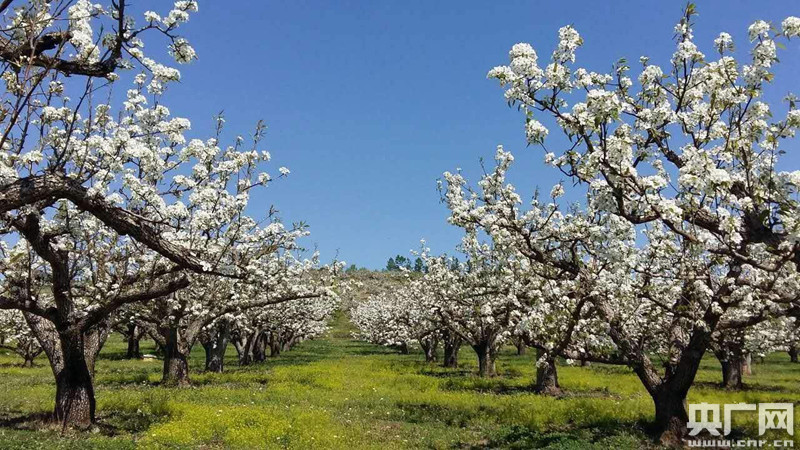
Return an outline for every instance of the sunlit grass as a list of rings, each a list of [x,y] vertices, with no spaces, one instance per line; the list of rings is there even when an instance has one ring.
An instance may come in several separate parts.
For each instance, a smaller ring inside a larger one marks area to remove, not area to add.
[[[461,350],[462,368],[454,370],[423,363],[420,354],[398,355],[386,349],[350,340],[347,321],[341,317],[328,337],[310,342],[261,365],[241,368],[235,365],[235,352],[230,347],[225,374],[203,374],[203,350],[198,345],[192,355],[192,389],[158,387],[161,370],[160,361],[130,361],[122,359],[125,344],[115,335],[107,345],[97,367],[97,396],[100,425],[96,433],[60,435],[58,430],[41,426],[29,418],[51,411],[54,393],[52,375],[43,358],[34,369],[20,369],[14,356],[0,353],[0,417],[5,423],[0,430],[0,448],[340,448],[345,449],[456,448],[640,448],[651,445],[645,426],[653,417],[652,403],[634,375],[625,368],[596,365],[588,368],[559,366],[559,377],[566,394],[558,398],[535,395],[530,387],[535,374],[532,355],[516,356],[509,349],[498,361],[499,378],[481,379],[475,376],[476,364],[469,348]],[[754,374],[746,378],[748,389],[737,393],[716,389],[720,370],[714,359],[705,360],[689,400],[693,402],[800,402],[800,365],[788,363],[788,356],[776,353],[763,364],[754,365]],[[756,435],[756,415],[741,414],[734,417],[738,435]],[[149,344],[143,342],[143,352],[153,352]]]

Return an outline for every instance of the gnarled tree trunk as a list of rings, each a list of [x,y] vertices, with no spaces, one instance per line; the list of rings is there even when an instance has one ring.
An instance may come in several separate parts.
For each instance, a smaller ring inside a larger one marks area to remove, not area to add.
[[[537,371],[535,388],[538,393],[549,395],[557,395],[561,393],[561,391],[558,380],[557,370],[555,362],[555,358],[547,354],[541,350],[537,350]]]
[[[261,330],[254,335],[252,339],[250,351],[254,362],[262,362],[266,360],[266,346],[267,342],[266,333]]]
[[[162,384],[167,385],[183,387],[190,385],[188,358],[190,350],[189,346],[182,342],[177,325],[171,325],[161,330],[165,339],[164,360],[162,379]]]
[[[205,370],[211,372],[222,373],[224,368],[224,358],[228,343],[229,337],[229,327],[226,321],[217,325],[214,330],[206,341],[202,342],[205,352],[206,359],[205,362]]]
[[[86,428],[94,422],[96,406],[93,385],[93,377],[96,359],[107,338],[110,328],[107,321],[102,322],[88,331],[82,333],[73,327],[58,331],[53,323],[40,317],[25,313],[24,318],[47,356],[56,381],[56,398],[53,418],[66,427]]]
[[[443,366],[449,368],[458,368],[458,355],[462,342],[461,338],[457,334],[450,332],[446,332],[444,338],[444,355]]]
[[[426,339],[424,338],[419,340],[420,346],[424,353],[426,362],[435,362],[437,357],[436,353],[438,348],[438,339]]]
[[[37,356],[43,352],[42,348],[34,337],[25,337],[18,340],[15,347],[7,347],[0,344],[0,347],[4,347],[9,348],[17,354],[23,359],[23,363],[20,365],[24,368],[32,368],[34,365],[34,361]]]
[[[272,331],[268,333],[268,337],[267,341],[269,345],[270,352],[268,357],[276,357],[280,355],[283,346],[281,340],[280,332],[276,331]]]
[[[92,374],[86,361],[83,334],[77,331],[58,332],[63,360],[63,366],[56,376],[56,400],[54,414],[55,419],[62,424],[84,428],[94,423],[96,405],[94,394]]]
[[[525,355],[527,351],[527,346],[523,338],[517,338],[512,341],[513,342],[517,350],[517,355],[520,356]]]
[[[24,360],[22,364],[23,369],[24,368],[33,368],[35,356],[31,357],[27,356],[29,355],[24,355],[26,356],[23,356]]]
[[[686,396],[666,389],[661,392],[653,395],[656,413],[656,425],[659,436],[660,442],[665,445],[672,447],[677,447],[682,445],[682,440],[687,434],[687,424],[689,419],[686,404]]]
[[[749,370],[749,365],[747,364],[746,357],[741,346],[728,342],[718,347],[714,352],[721,365],[722,373],[722,382],[721,386],[727,389],[741,389],[743,385],[742,377],[745,369]]]
[[[682,446],[687,432],[688,414],[686,404],[687,394],[692,385],[709,340],[708,334],[702,333],[696,333],[691,339],[675,363],[666,368],[666,372],[663,376],[659,375],[648,358],[643,356],[640,363],[631,366],[639,377],[652,397],[655,407],[656,423],[655,421],[657,435],[661,444],[671,447]]]
[[[248,338],[240,332],[234,334],[231,340],[237,353],[238,359],[238,363],[240,366],[244,366],[248,365],[252,362],[248,346]]]
[[[752,375],[752,354],[748,353],[744,355],[742,369],[742,373],[747,376]]]
[[[142,355],[140,349],[140,342],[143,332],[137,324],[133,323],[128,323],[126,326],[126,333],[127,345],[126,358],[131,359],[141,359]]]
[[[744,359],[733,355],[729,355],[726,359],[720,359],[720,362],[722,370],[722,387],[729,389],[741,389],[743,386],[742,378],[744,363]]]
[[[492,377],[496,375],[496,371],[495,362],[496,356],[491,346],[487,343],[483,343],[476,345],[472,345],[473,350],[475,351],[478,357],[479,373],[480,377]]]

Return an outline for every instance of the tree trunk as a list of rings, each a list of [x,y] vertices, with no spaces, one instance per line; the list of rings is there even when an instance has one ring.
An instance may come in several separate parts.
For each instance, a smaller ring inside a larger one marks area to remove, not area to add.
[[[280,337],[280,351],[285,352],[291,350],[297,342],[299,338],[294,332],[287,334],[283,333]]]
[[[86,360],[83,333],[70,330],[59,333],[63,363],[63,367],[56,375],[56,400],[54,412],[54,418],[65,427],[71,427],[86,428],[94,422],[96,405],[94,394],[92,375]]]
[[[747,362],[747,358],[738,346],[728,344],[721,346],[714,353],[720,363],[722,371],[722,380],[721,387],[728,389],[737,390],[743,388],[742,376],[746,368],[749,369]]]
[[[730,355],[724,360],[720,360],[722,371],[722,387],[735,390],[743,388],[742,377],[742,371],[744,364],[744,359],[734,355]]]
[[[293,349],[299,342],[302,342],[302,336],[292,336],[292,338],[291,339],[287,341],[285,350],[283,351],[289,351]]]
[[[788,351],[788,353],[790,357],[790,362],[794,363],[798,363],[798,356],[800,353],[800,347],[796,346],[791,346]]]
[[[492,377],[496,375],[495,358],[496,357],[489,344],[480,344],[472,346],[478,357],[479,369],[479,376],[484,377]]]
[[[252,358],[254,362],[261,362],[265,361],[266,357],[266,334],[262,332],[258,332],[253,338],[251,350]]]
[[[205,370],[211,372],[222,373],[224,368],[224,358],[228,343],[229,333],[229,329],[227,323],[220,323],[215,327],[210,339],[202,344],[205,350],[206,359],[205,364]]]
[[[553,357],[545,354],[545,352],[541,350],[537,350],[537,370],[535,390],[541,394],[550,395],[557,395],[561,393],[561,390],[559,385],[556,365]]]
[[[158,357],[163,357],[166,353],[165,347],[160,343],[159,342],[154,340],[155,344],[154,354]]]
[[[165,331],[165,336],[166,340],[163,371],[162,378],[162,384],[183,387],[190,385],[189,375],[188,356],[189,350],[186,345],[181,345],[179,331],[177,326],[170,326]]]
[[[83,333],[67,327],[59,332],[51,321],[25,313],[25,320],[48,359],[56,381],[56,398],[53,416],[65,428],[71,427],[86,428],[94,422],[95,402],[93,386],[93,375],[96,358],[104,344],[110,330],[109,322],[101,322],[89,331]]]
[[[693,384],[701,361],[710,340],[708,332],[699,332],[693,336],[677,361],[666,369],[667,376],[661,377],[649,359],[645,356],[640,363],[632,366],[654,401],[656,420],[655,424],[660,443],[671,448],[683,446],[687,431],[687,424],[689,419],[686,404],[686,398],[690,388]]]
[[[522,338],[519,338],[514,340],[514,344],[517,350],[517,354],[518,356],[522,356],[526,354],[527,350],[527,346],[525,342]]]
[[[407,343],[405,341],[398,346],[400,353],[405,355],[410,353],[409,348],[409,347]]]
[[[661,444],[671,447],[680,447],[683,443],[683,439],[687,432],[687,424],[689,419],[686,404],[686,396],[673,392],[666,391],[653,395],[656,413],[656,425]]]
[[[140,349],[140,343],[141,335],[136,324],[128,323],[127,326],[127,347],[126,358],[131,359],[141,359],[142,355]]]
[[[34,365],[34,360],[43,350],[35,338],[26,338],[18,344],[17,352],[23,359],[22,368],[32,368]]]
[[[742,374],[747,376],[752,375],[752,370],[751,366],[752,360],[752,355],[748,352],[744,357],[742,361]]]
[[[241,366],[246,366],[252,363],[248,346],[248,339],[244,337],[238,332],[231,341],[236,349],[238,358],[238,364]]]
[[[444,339],[444,357],[443,366],[449,368],[458,368],[458,355],[461,345],[461,338],[452,333],[447,333]]]
[[[208,372],[222,373],[224,364],[224,348],[217,346],[216,341],[202,342],[205,352],[205,371]]]
[[[280,355],[282,349],[282,345],[279,332],[270,332],[268,340],[270,352],[268,357],[276,357]]]
[[[427,363],[436,362],[436,354],[438,345],[438,341],[425,339],[420,339],[419,342],[425,356],[425,360]]]

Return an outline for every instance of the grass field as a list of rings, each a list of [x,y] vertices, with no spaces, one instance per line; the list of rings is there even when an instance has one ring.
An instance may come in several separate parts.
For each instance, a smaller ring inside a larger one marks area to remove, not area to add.
[[[462,369],[452,370],[424,363],[420,354],[398,355],[384,348],[350,340],[350,324],[340,316],[329,334],[260,365],[242,368],[235,365],[235,351],[229,347],[225,374],[202,374],[203,349],[198,345],[192,355],[192,389],[171,389],[159,387],[161,361],[124,361],[124,343],[115,334],[106,345],[98,363],[96,383],[99,425],[93,432],[62,434],[36,420],[51,411],[55,388],[52,375],[43,358],[34,369],[19,368],[16,356],[0,353],[0,448],[345,448],[349,449],[444,448],[644,448],[653,446],[647,436],[647,422],[652,419],[652,404],[636,378],[625,368],[596,365],[587,368],[559,366],[559,377],[566,394],[558,399],[533,394],[530,385],[534,376],[533,355],[515,356],[510,349],[498,359],[499,377],[485,380],[474,376],[475,364],[470,348],[461,349]],[[689,402],[800,402],[800,364],[790,364],[785,354],[774,354],[763,364],[755,364],[753,375],[746,378],[747,390],[727,393],[714,386],[720,377],[717,361],[706,359]],[[756,436],[757,424],[755,413],[735,415],[736,436]],[[152,352],[151,345],[143,340],[143,351]]]

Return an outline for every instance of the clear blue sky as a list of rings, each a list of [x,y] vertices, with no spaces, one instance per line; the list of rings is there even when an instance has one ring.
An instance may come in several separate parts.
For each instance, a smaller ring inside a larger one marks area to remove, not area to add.
[[[515,152],[518,163],[512,180],[527,195],[538,185],[545,191],[562,178],[541,163],[541,149],[525,148],[521,114],[507,107],[497,84],[485,78],[492,66],[506,63],[508,50],[516,42],[530,42],[544,61],[549,58],[559,26],[573,24],[586,42],[578,54],[579,63],[594,71],[608,71],[612,62],[626,56],[636,71],[639,55],[650,55],[655,62],[665,63],[673,51],[672,31],[684,1],[503,1],[497,2],[433,1],[249,1],[203,1],[183,31],[198,52],[199,60],[184,68],[182,85],[172,88],[167,102],[173,114],[191,118],[195,137],[211,135],[213,114],[224,109],[230,134],[248,133],[259,118],[269,125],[264,148],[273,152],[273,173],[283,164],[293,172],[253,199],[254,204],[266,210],[274,203],[285,222],[307,221],[312,234],[305,247],[318,246],[325,260],[330,260],[338,249],[340,259],[371,268],[382,268],[390,255],[407,254],[424,237],[435,252],[450,251],[460,238],[458,230],[446,224],[447,208],[440,203],[435,181],[442,172],[460,167],[475,180],[481,156],[490,160],[498,143]],[[746,48],[746,27],[757,18],[779,23],[786,15],[800,15],[798,1],[699,1],[695,36],[703,51],[711,56],[711,42],[721,30],[731,32],[740,49]],[[783,61],[773,88],[776,99],[795,87],[800,69],[800,39],[779,54]]]

